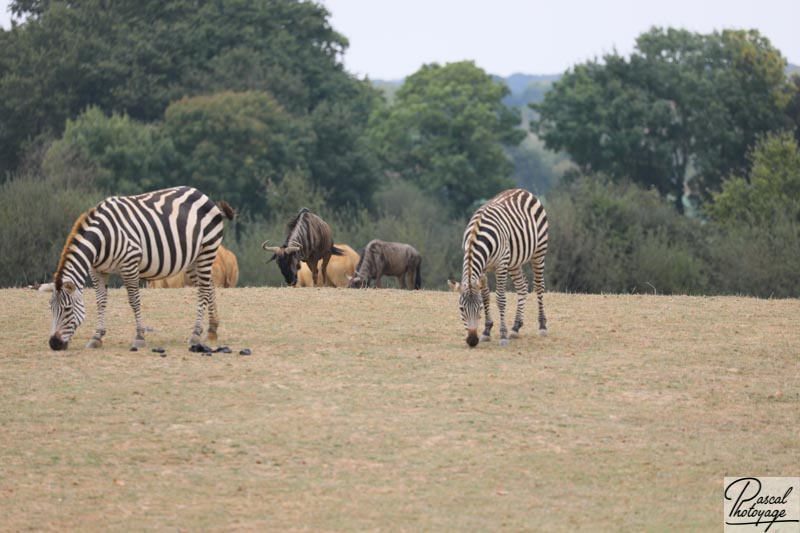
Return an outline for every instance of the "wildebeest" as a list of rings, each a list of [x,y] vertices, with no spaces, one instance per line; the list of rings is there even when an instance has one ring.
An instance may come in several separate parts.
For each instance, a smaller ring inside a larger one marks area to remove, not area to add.
[[[235,254],[220,244],[212,268],[211,277],[215,286],[221,288],[228,288],[235,287],[238,281],[239,273],[238,262]],[[158,280],[153,280],[147,281],[147,288],[175,288],[190,287],[194,285],[187,271],[176,275]]]
[[[353,274],[360,259],[360,255],[349,246],[344,244],[334,244],[335,247],[342,250],[345,255],[337,256],[332,256],[326,270],[327,280],[327,286],[340,288],[347,287],[350,278]],[[314,287],[311,270],[305,262],[302,262],[297,274],[298,278],[297,287]],[[318,263],[318,269],[322,267]]]
[[[377,288],[382,288],[381,278],[385,275],[396,276],[401,289],[406,289],[406,275],[408,279],[408,288],[421,289],[421,255],[415,248],[408,244],[383,241],[376,239],[369,242],[363,251],[361,259],[348,285],[351,288],[362,288],[367,286],[373,279]]]
[[[270,251],[275,254],[266,262],[276,261],[287,283],[291,286],[295,286],[297,282],[297,273],[300,267],[300,262],[305,261],[311,269],[313,284],[317,284],[318,263],[321,259],[322,279],[323,285],[327,283],[327,276],[326,271],[331,255],[342,255],[342,251],[334,246],[332,234],[330,227],[324,220],[306,208],[302,208],[287,226],[287,238],[281,247],[268,246],[268,240],[261,244],[264,251]]]

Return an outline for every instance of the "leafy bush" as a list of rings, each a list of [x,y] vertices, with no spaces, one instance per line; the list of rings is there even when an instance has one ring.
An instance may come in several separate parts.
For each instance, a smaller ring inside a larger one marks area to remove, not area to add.
[[[696,252],[700,247],[700,223],[681,216],[654,191],[646,191],[632,184],[607,184],[596,178],[583,177],[568,185],[563,185],[553,191],[547,203],[550,233],[546,272],[549,288],[558,290],[582,292],[624,292],[701,293],[707,288],[707,264]]]
[[[65,240],[77,217],[97,203],[103,195],[83,188],[67,187],[59,178],[46,178],[36,174],[26,173],[17,176],[0,185],[0,270],[0,287],[23,286],[32,283],[50,281],[56,269]]]
[[[726,225],[710,228],[709,247],[708,252],[713,266],[712,285],[714,292],[726,294],[741,294],[760,297],[800,297],[800,221],[795,217],[785,212],[779,211],[771,215],[771,223]]]
[[[723,181],[722,191],[714,196],[714,203],[707,207],[708,213],[721,224],[735,226],[744,222],[762,225],[771,223],[774,217],[785,213],[790,218],[798,219],[800,215],[800,148],[794,136],[788,132],[769,134],[760,140],[748,156],[752,165],[746,177],[733,176]]]
[[[125,115],[113,114],[107,117],[98,107],[91,107],[75,120],[68,120],[63,137],[51,145],[44,158],[43,167],[50,176],[59,176],[67,169],[77,167],[85,170],[93,188],[101,190],[110,195],[129,195],[171,186],[170,174],[175,164],[176,155],[171,140],[165,137],[157,126],[138,122]]]
[[[239,209],[264,215],[266,187],[269,180],[278,182],[288,173],[297,169],[306,170],[306,156],[314,137],[306,120],[294,118],[268,92],[248,92],[242,93],[224,92],[212,95],[187,98],[171,103],[165,113],[164,131],[174,144],[178,157],[178,164],[174,171],[173,182],[195,186],[213,198],[225,198]]]

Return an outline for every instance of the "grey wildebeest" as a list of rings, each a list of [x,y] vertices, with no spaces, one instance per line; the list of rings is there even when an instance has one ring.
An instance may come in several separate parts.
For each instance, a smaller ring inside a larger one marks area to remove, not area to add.
[[[360,259],[359,254],[346,244],[334,244],[335,247],[343,251],[343,255],[339,256],[332,256],[326,270],[327,280],[327,286],[331,287],[344,288],[348,287],[349,279],[353,274]],[[306,262],[302,262],[297,274],[298,279],[296,287],[314,287],[311,271]],[[321,268],[320,262],[317,269]]]
[[[403,243],[387,242],[375,239],[369,242],[364,249],[355,273],[348,284],[349,288],[362,288],[367,286],[373,279],[377,288],[382,288],[381,278],[385,275],[396,276],[401,289],[406,289],[406,276],[408,280],[408,289],[421,289],[421,255],[413,246]]]
[[[322,281],[323,286],[327,283],[327,266],[332,255],[342,255],[343,251],[334,246],[332,234],[330,227],[324,220],[306,208],[302,208],[287,226],[287,238],[282,246],[268,246],[268,240],[261,244],[264,251],[271,251],[274,255],[266,262],[276,261],[287,284],[294,287],[297,282],[297,273],[300,267],[300,262],[305,261],[311,270],[313,283],[317,286],[318,272],[318,263],[321,259]]]

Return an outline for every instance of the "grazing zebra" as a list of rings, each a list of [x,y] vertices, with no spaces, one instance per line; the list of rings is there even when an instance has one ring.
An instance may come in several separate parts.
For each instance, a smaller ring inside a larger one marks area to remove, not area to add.
[[[546,214],[542,204],[536,197],[527,191],[519,189],[512,189],[500,193],[476,211],[471,218],[464,235],[463,244],[464,257],[459,304],[462,318],[467,330],[467,344],[472,347],[478,344],[477,330],[482,304],[486,314],[485,329],[480,340],[488,342],[493,324],[490,312],[490,293],[486,277],[487,273],[495,271],[496,296],[500,317],[500,345],[508,345],[508,336],[505,321],[506,288],[507,276],[511,275],[517,294],[517,312],[511,335],[515,338],[523,324],[524,307],[528,293],[528,285],[522,268],[524,264],[530,262],[533,268],[535,290],[538,302],[540,335],[546,335],[546,322],[543,303],[544,286],[543,271],[548,239],[548,226]]]
[[[279,267],[288,285],[293,286],[297,284],[297,275],[301,261],[306,262],[311,270],[313,283],[317,287],[318,271],[318,263],[321,259],[322,282],[323,286],[327,284],[327,266],[332,255],[344,255],[344,251],[334,246],[332,232],[328,224],[322,218],[303,207],[287,226],[288,235],[282,247],[268,246],[269,241],[264,241],[261,248],[274,254],[266,263],[276,260]]]
[[[105,313],[109,273],[117,272],[121,275],[136,322],[136,335],[132,346],[137,349],[145,346],[140,300],[139,280],[161,279],[186,270],[198,288],[199,305],[197,319],[189,341],[194,344],[202,339],[204,307],[209,309],[208,340],[215,340],[219,321],[211,275],[212,264],[223,236],[223,218],[233,219],[233,209],[225,202],[214,203],[205,195],[192,187],[176,187],[134,196],[109,197],[79,217],[68,236],[54,278],[54,292],[50,303],[53,314],[53,324],[49,345],[54,350],[66,349],[71,336],[86,317],[82,291],[88,274],[95,285],[98,317],[96,330],[87,347],[100,348],[105,332]]]

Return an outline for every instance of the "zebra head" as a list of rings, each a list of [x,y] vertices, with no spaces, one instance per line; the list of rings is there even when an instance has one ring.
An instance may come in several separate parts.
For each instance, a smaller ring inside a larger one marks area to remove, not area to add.
[[[462,282],[460,288],[459,306],[462,320],[467,331],[466,343],[471,347],[475,347],[479,343],[479,338],[477,333],[483,301],[481,292],[485,278],[483,277],[479,286]]]
[[[53,315],[53,322],[49,344],[52,350],[63,350],[68,347],[68,343],[75,331],[85,319],[85,308],[82,295],[82,290],[71,281],[56,282],[50,304]]]
[[[274,255],[266,262],[276,261],[286,282],[290,286],[295,286],[297,283],[297,273],[300,268],[300,263],[302,258],[300,253],[301,249],[299,246],[282,246],[278,247],[272,246],[268,246],[269,241],[265,241],[262,245],[262,249],[273,252]]]

